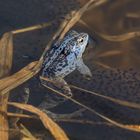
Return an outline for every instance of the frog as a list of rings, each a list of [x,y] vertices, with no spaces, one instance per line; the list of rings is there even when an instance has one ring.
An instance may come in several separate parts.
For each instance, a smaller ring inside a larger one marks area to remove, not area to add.
[[[88,78],[88,81],[92,76],[92,74],[90,70],[83,60],[83,53],[84,53],[89,40],[89,35],[86,33],[82,32],[80,33],[74,30],[72,30],[68,32],[65,37],[61,40],[56,41],[47,52],[45,55],[44,60],[42,67],[42,70],[40,78],[41,84],[45,86],[51,85],[59,90],[65,95],[70,98],[72,98],[73,95],[71,90],[68,84],[65,80],[64,78],[71,73],[76,70],[78,70],[83,76],[84,77]],[[47,94],[44,101],[39,105],[39,108],[48,108],[46,109],[52,108],[63,102],[68,99],[49,93],[51,94]]]

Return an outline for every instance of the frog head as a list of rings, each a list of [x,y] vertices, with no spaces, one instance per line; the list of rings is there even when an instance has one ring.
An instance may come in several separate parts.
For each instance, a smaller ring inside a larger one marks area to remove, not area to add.
[[[84,51],[85,51],[86,45],[87,47],[89,37],[87,33],[79,33],[78,35],[73,38],[72,38],[70,42],[74,43],[73,44],[71,50],[71,52],[73,52],[77,58],[81,58]]]

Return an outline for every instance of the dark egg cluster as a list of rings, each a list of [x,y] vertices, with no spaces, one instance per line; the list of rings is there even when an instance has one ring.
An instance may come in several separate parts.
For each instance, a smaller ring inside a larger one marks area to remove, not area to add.
[[[88,81],[82,78],[80,85],[78,82],[80,80],[76,80],[73,84],[86,89],[97,93],[101,95],[104,95],[112,97],[115,99],[119,99],[123,101],[127,101],[131,102],[140,103],[140,73],[137,71],[133,69],[124,70],[116,69],[113,70],[105,69],[98,67],[94,68],[92,71],[93,76],[92,80]],[[127,123],[137,123],[140,121],[139,116],[140,118],[140,111],[137,109],[132,108],[120,105],[117,104],[107,100],[100,97],[95,96],[85,92],[80,91],[73,89],[73,91],[75,98],[76,99],[82,103],[94,109],[102,114],[111,118],[117,121]]]

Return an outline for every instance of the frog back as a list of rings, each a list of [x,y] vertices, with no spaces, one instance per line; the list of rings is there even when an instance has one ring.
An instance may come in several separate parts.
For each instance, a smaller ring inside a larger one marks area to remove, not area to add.
[[[74,53],[70,53],[69,55],[65,56],[64,54],[60,54],[57,58],[47,69],[43,69],[43,76],[50,78],[56,77],[60,77],[63,78],[70,73],[76,69],[76,62],[77,60]]]
[[[49,49],[45,55],[43,65],[42,67],[46,69],[55,61],[53,60],[56,60],[58,56],[59,56],[66,46],[66,45],[69,41],[69,39],[70,41],[72,37],[73,38],[79,34],[75,31],[73,30],[71,31],[69,31],[64,38],[65,39],[59,40],[55,43],[54,43],[50,49]]]

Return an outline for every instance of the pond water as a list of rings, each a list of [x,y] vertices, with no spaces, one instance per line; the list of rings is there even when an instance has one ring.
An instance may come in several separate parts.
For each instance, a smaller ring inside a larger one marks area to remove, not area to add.
[[[110,1],[94,9],[91,9],[85,13],[82,19],[86,24],[86,26],[80,23],[79,23],[73,28],[78,31],[83,31],[88,33],[90,37],[96,40],[96,45],[91,42],[88,46],[84,55],[84,61],[89,66],[92,71],[93,77],[90,81],[86,80],[76,71],[66,77],[66,79],[69,83],[88,90],[96,92],[102,95],[106,95],[114,98],[136,103],[140,103],[140,58],[139,37],[123,41],[110,41],[101,37],[100,34],[113,35],[119,35],[130,32],[139,31],[140,19],[140,12],[139,8],[140,2],[135,0],[125,0],[123,1],[120,0],[116,1]],[[29,2],[13,0],[12,2],[7,0],[7,5],[5,1],[1,2],[0,16],[2,22],[0,22],[1,33],[19,28],[33,25],[44,22],[49,22],[55,19],[58,22],[47,28],[35,31],[20,34],[14,36],[14,56],[12,73],[14,73],[34,60],[38,60],[44,49],[47,43],[57,29],[60,22],[58,19],[70,11],[76,9],[85,4],[86,0],[78,0],[77,2],[72,0],[68,1],[57,0],[37,1],[36,0]],[[140,134],[138,133],[126,130],[113,126],[109,126],[103,123],[101,124],[92,124],[94,125],[74,123],[61,122],[60,125],[65,131],[67,133],[71,140],[106,140],[110,139],[129,140],[140,140]],[[72,89],[75,99],[102,114],[118,122],[125,124],[140,124],[140,112],[138,109],[134,109],[122,106],[84,92]],[[46,92],[52,92],[41,86],[37,74],[37,76],[33,78],[19,87],[12,91],[11,97],[14,101],[23,93],[25,88],[29,88],[30,92],[29,104],[32,104],[38,106],[43,99]],[[70,113],[80,107],[69,101],[52,110],[58,113]],[[23,119],[22,122],[35,132],[40,131],[44,133],[43,128],[39,121]],[[90,111],[86,111],[83,116],[83,119],[90,120],[96,122],[106,122],[95,114],[91,113]]]

